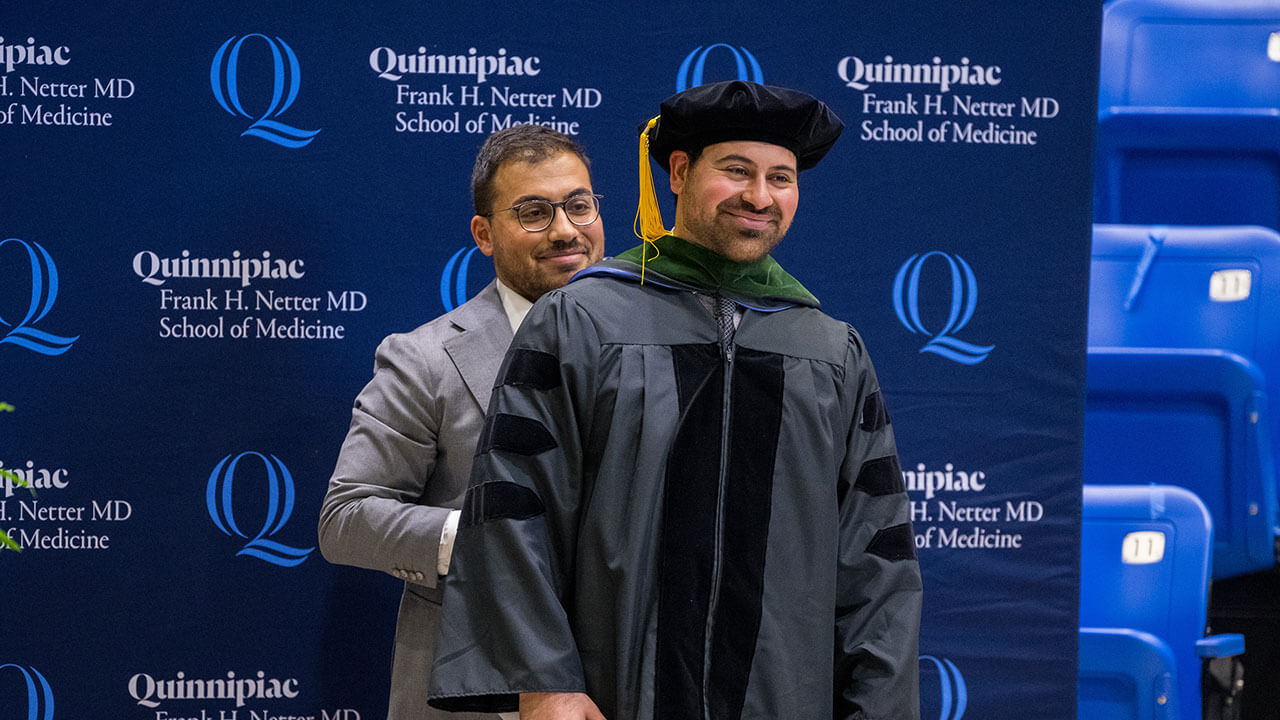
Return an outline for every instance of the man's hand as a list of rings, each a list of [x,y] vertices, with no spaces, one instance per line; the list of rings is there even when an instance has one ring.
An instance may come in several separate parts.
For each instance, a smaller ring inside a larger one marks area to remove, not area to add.
[[[578,693],[522,693],[519,700],[520,720],[607,720],[595,704],[586,694]]]

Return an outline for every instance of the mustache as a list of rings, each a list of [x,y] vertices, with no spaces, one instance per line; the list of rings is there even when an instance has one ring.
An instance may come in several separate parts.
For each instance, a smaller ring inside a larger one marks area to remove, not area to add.
[[[740,199],[729,199],[722,202],[719,207],[723,210],[740,212],[752,215],[766,215],[775,221],[781,222],[781,209],[775,204],[762,209],[758,209],[745,201]]]
[[[565,252],[589,252],[590,248],[587,244],[575,239],[566,241],[552,241],[550,250],[558,253]]]

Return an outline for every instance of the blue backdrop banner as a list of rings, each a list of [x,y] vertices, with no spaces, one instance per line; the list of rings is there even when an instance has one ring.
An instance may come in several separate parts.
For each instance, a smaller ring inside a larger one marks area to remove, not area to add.
[[[513,124],[545,124],[576,137],[591,157],[611,255],[635,245],[636,130],[673,91],[733,77],[801,88],[827,101],[848,127],[826,160],[802,177],[803,204],[776,258],[867,339],[893,415],[927,589],[921,651],[923,717],[938,720],[1074,718],[1086,295],[1100,4],[847,2],[787,9],[767,2],[635,8],[624,4],[380,0],[370,3],[85,3],[15,0],[0,15],[0,464],[31,486],[0,479],[0,525],[24,550],[0,550],[0,583],[10,608],[0,626],[0,719],[142,718],[369,720],[384,717],[399,580],[325,562],[317,551],[316,517],[358,391],[371,375],[373,350],[385,334],[411,329],[466,300],[494,275],[469,235],[471,161],[486,135]]]

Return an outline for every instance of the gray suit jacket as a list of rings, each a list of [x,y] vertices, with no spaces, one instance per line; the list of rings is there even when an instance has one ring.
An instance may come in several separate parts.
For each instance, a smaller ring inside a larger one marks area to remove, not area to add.
[[[472,300],[409,333],[389,335],[377,348],[374,376],[355,401],[352,420],[321,508],[318,545],[329,562],[384,571],[406,581],[398,616],[388,720],[460,720],[498,716],[448,713],[427,707],[426,700],[434,637],[439,620],[442,584],[436,570],[441,530],[451,508],[459,508],[467,486],[474,454],[495,379],[513,333],[493,282]]]

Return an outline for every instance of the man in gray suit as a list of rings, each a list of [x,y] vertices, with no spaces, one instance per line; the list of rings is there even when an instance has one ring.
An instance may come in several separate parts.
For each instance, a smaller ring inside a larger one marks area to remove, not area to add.
[[[516,126],[491,135],[479,151],[471,177],[475,211],[470,230],[481,253],[493,257],[497,279],[464,305],[408,333],[390,335],[377,348],[374,377],[356,398],[351,424],[323,502],[319,524],[319,547],[328,561],[383,571],[406,581],[397,623],[388,720],[492,718],[497,716],[446,713],[427,707],[426,696],[444,575],[448,569],[460,505],[468,483],[472,461],[499,366],[516,329],[533,302],[549,290],[562,287],[575,272],[601,259],[604,246],[603,229],[584,151],[569,137],[542,126]]]

